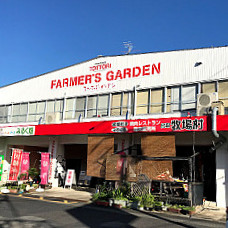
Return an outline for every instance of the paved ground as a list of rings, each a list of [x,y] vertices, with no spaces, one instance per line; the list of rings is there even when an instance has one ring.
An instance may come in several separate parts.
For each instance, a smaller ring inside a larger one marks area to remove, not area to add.
[[[190,227],[188,228],[197,227],[214,227],[218,228],[226,226],[224,225],[226,224],[217,222],[193,218],[190,219],[185,216],[177,216],[165,213],[142,212],[124,209],[108,208],[97,207],[91,204],[79,202],[79,203],[66,204],[62,202],[49,202],[41,200],[8,195],[0,195],[0,227],[4,228],[8,227],[12,228],[29,227],[72,227],[90,227],[94,228],[105,227],[119,227],[117,228],[126,227],[138,227],[142,228],[153,227]]]
[[[92,192],[83,191],[83,189],[80,190],[82,191],[77,191],[73,189],[53,188],[40,193],[36,192],[31,193],[32,196],[43,197],[47,199],[56,200],[63,200],[61,201],[67,200],[70,202],[79,201],[86,202],[90,202],[92,196]],[[214,205],[206,202],[205,206],[203,207],[197,207],[197,213],[192,217],[197,217],[197,218],[213,220],[218,221],[225,222],[226,218],[225,208],[218,208]]]

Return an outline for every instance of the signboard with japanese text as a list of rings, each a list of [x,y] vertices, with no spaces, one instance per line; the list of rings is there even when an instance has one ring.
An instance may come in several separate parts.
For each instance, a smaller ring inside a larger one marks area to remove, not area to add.
[[[149,119],[123,120],[107,121],[82,122],[80,123],[58,124],[46,125],[38,125],[36,128],[36,135],[47,135],[82,134],[99,134],[122,133],[139,133],[168,132],[177,132],[200,131],[206,131],[210,130],[208,125],[209,117],[205,116],[197,117],[175,117],[171,118]]]
[[[41,183],[39,184],[46,185],[48,182],[48,176],[50,161],[50,156],[49,158],[50,154],[48,153],[41,153],[41,175],[40,173]]]
[[[24,126],[22,127],[1,127],[0,130],[0,136],[30,136],[35,134],[35,126]]]
[[[30,164],[29,154],[31,153],[27,152],[23,152],[22,155],[21,169],[20,173],[22,174],[26,174],[27,175],[22,178],[24,180],[28,179],[28,172]]]
[[[64,189],[67,185],[68,186],[71,188],[72,187],[73,179],[75,175],[75,170],[73,169],[68,169],[67,172],[65,183]]]
[[[53,138],[55,137],[51,138],[49,147],[50,161],[50,165],[48,177],[48,182],[51,183],[52,183],[52,181],[54,177],[54,172],[53,172],[55,168],[56,163],[55,158],[56,158],[57,146],[57,142],[55,138]]]
[[[17,181],[17,178],[19,174],[20,170],[22,155],[23,150],[19,149],[12,149],[12,156],[10,169],[9,176],[9,181]]]

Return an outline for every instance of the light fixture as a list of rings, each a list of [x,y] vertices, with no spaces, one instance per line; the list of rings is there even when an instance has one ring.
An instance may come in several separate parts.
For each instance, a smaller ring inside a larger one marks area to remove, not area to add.
[[[201,62],[196,62],[194,66],[195,67],[197,67],[201,65],[203,63]]]

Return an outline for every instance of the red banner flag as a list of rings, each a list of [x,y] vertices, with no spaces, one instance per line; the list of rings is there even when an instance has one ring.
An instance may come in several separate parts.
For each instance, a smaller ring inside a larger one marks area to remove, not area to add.
[[[17,178],[19,174],[21,164],[22,154],[23,150],[19,149],[12,149],[13,153],[12,152],[11,168],[10,166],[9,180],[12,181],[17,181]]]
[[[21,172],[21,174],[25,174],[27,175],[22,178],[20,179],[24,180],[28,179],[28,172],[30,165],[29,152],[23,152],[22,155],[21,170],[20,174]]]
[[[49,153],[41,153],[41,173],[40,177],[41,179],[41,183],[42,185],[46,185],[48,180],[48,174],[50,162]]]

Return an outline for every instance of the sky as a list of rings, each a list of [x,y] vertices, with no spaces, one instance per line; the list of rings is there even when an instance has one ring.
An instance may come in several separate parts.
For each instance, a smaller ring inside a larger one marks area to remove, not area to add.
[[[227,11],[228,7],[228,0],[126,0],[41,0],[37,1],[31,0],[0,0],[0,87],[28,78],[97,57],[99,55],[122,55],[126,53],[123,42],[130,41],[133,45],[132,54],[137,53],[155,52],[185,49],[195,49],[195,48],[224,46],[228,45],[228,15]]]

